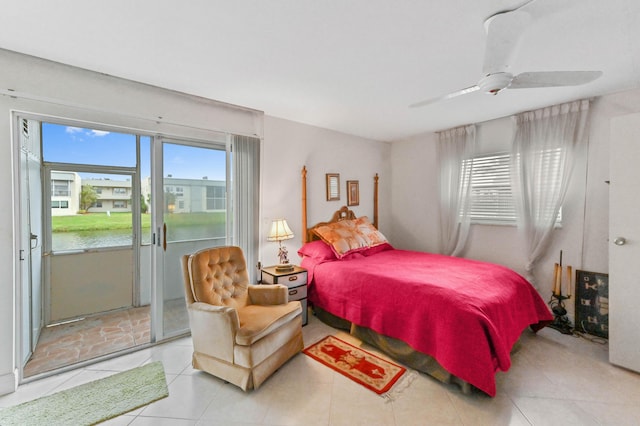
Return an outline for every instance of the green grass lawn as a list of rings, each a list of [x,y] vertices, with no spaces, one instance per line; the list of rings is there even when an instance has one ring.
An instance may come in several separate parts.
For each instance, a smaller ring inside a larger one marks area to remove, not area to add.
[[[52,216],[52,232],[68,232],[89,231],[119,229],[132,229],[132,213],[112,213],[108,215],[105,213],[89,213],[80,215],[66,216]],[[226,212],[218,212],[204,213],[195,213],[181,214],[177,213],[164,215],[167,226],[182,226],[199,225],[215,223],[224,223],[226,218]],[[141,214],[141,224],[143,229],[151,227],[151,218],[150,214]]]

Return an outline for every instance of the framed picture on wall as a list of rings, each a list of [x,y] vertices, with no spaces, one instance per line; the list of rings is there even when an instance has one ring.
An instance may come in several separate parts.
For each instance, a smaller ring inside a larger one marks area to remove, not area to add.
[[[608,338],[608,318],[609,308],[608,285],[608,274],[577,270],[576,275],[575,324],[576,330],[584,332],[604,338]]]
[[[348,180],[347,183],[347,206],[355,206],[359,205],[359,180]]]
[[[326,173],[326,189],[327,201],[340,200],[340,182],[338,173]]]

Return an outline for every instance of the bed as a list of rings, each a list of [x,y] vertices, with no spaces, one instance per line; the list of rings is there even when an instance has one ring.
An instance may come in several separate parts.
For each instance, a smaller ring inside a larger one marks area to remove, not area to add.
[[[343,206],[331,219],[308,228],[304,216],[305,236],[299,252],[302,258],[301,265],[309,271],[309,301],[318,317],[333,326],[350,329],[351,333],[409,366],[445,382],[458,382],[466,393],[474,387],[491,396],[496,396],[495,372],[509,370],[511,363],[511,352],[523,331],[529,326],[535,332],[553,320],[553,315],[534,287],[517,273],[503,266],[473,260],[428,253],[395,249],[377,229],[377,175],[375,183],[373,224],[365,217],[357,218],[353,211]],[[303,213],[306,217],[306,173],[303,169]]]

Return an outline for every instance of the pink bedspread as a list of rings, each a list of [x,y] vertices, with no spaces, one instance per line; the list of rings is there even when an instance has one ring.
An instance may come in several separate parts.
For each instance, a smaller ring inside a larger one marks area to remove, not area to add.
[[[448,371],[492,396],[496,394],[495,374],[497,370],[507,371],[511,366],[510,351],[524,329],[530,325],[535,331],[554,319],[548,307],[530,283],[510,269],[494,264],[434,254],[400,250],[387,250],[367,257],[361,256],[348,260],[340,260],[318,263],[310,258],[303,258],[302,265],[310,272],[309,299],[311,303],[337,316],[385,335],[402,340],[415,349],[433,357]]]

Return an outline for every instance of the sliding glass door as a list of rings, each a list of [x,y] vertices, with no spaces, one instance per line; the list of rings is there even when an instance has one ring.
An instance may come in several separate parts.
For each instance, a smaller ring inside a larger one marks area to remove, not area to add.
[[[234,244],[243,249],[249,265],[257,265],[259,178],[259,139],[209,132],[200,141],[151,135],[105,125],[92,125],[59,119],[51,120],[32,115],[16,117],[16,132],[21,131],[20,203],[21,229],[20,330],[18,336],[22,365],[21,380],[81,362],[188,333],[189,327],[180,257],[204,248]],[[52,334],[61,335],[63,330],[77,331],[85,324],[93,329],[105,317],[125,315],[131,323],[131,336],[95,345],[96,352],[87,353],[88,344],[81,342],[79,347],[68,346],[71,356],[54,365],[41,345]],[[73,353],[82,353],[82,358],[72,357]]]
[[[204,248],[224,245],[228,244],[227,153],[224,143],[216,145],[174,140],[162,140],[162,173],[161,184],[156,187],[156,199],[162,202],[156,203],[157,215],[158,252],[161,257],[162,297],[160,302],[162,313],[163,336],[168,337],[186,332],[189,326],[185,300],[185,289],[182,276],[180,260],[182,256]]]

